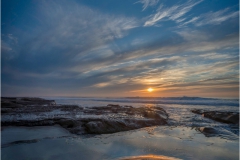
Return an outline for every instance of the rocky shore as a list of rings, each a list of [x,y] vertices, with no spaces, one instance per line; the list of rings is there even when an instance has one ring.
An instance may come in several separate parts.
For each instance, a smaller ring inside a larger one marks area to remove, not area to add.
[[[54,100],[47,100],[39,98],[14,98],[2,97],[1,102],[1,126],[45,126],[54,125],[58,124],[72,133],[77,134],[100,134],[113,133],[117,132],[130,130],[157,125],[164,125],[167,123],[168,115],[165,110],[159,107],[143,107],[135,108],[131,106],[121,106],[113,104],[110,104],[106,106],[98,106],[89,108],[87,107],[84,108],[76,105],[60,105],[56,104]]]
[[[234,124],[239,124],[239,113],[233,112],[229,112],[213,111],[207,111],[200,109],[195,109],[197,110],[192,110],[193,113],[202,115],[204,117],[220,122]]]
[[[163,125],[167,125],[169,116],[163,108],[155,106],[149,107],[134,107],[126,105],[122,106],[115,104],[108,104],[107,106],[83,107],[76,105],[62,105],[56,104],[54,100],[48,100],[40,98],[29,98],[25,97],[21,98],[15,98],[1,97],[1,123],[2,127],[7,126],[46,126],[59,125],[74,134],[104,134],[125,131],[146,127]],[[233,112],[209,111],[200,109],[190,110],[196,114],[201,115],[205,118],[208,118],[223,123],[227,123],[231,125],[239,125],[239,113]],[[197,128],[195,129],[208,137],[210,136],[225,135],[229,135],[230,133],[221,128],[216,128],[209,126],[200,127],[198,126],[191,126]]]

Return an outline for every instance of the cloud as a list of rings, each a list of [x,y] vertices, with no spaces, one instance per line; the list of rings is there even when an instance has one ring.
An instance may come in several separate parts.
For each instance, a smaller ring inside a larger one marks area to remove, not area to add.
[[[136,76],[135,74],[139,75],[143,72],[149,70],[144,67],[149,65],[149,69],[152,70],[151,64],[155,61],[157,65],[158,63],[164,66],[166,66],[162,63],[160,63],[160,60],[164,60],[166,58],[170,60],[176,56],[182,56],[187,53],[192,53],[187,55],[189,56],[192,55],[198,58],[202,57],[202,59],[215,59],[219,60],[224,59],[228,56],[222,54],[222,57],[220,54],[214,55],[207,55],[206,53],[219,51],[226,52],[230,48],[238,48],[238,35],[227,36],[220,39],[213,39],[209,40],[208,34],[204,32],[195,30],[181,30],[178,34],[183,37],[185,41],[180,41],[180,43],[170,43],[173,40],[169,40],[169,43],[166,44],[160,41],[154,45],[151,43],[148,45],[143,45],[135,50],[128,51],[127,53],[117,52],[113,55],[106,58],[102,61],[98,59],[98,61],[90,61],[86,64],[76,65],[72,71],[81,72],[80,76],[86,78],[92,75],[94,76],[98,76],[123,74],[127,77]],[[229,54],[228,57],[230,58],[235,56]],[[174,41],[178,41],[176,35]],[[145,62],[150,64],[144,65]],[[173,63],[169,63],[170,65],[175,64]],[[181,71],[175,71],[179,73]],[[177,37],[180,39],[182,37]],[[180,62],[180,57],[178,61]],[[189,63],[183,62],[187,64]],[[181,58],[184,59],[184,57]]]
[[[111,85],[109,83],[105,82],[101,83],[98,83],[94,85],[92,86],[94,87],[101,88]]]
[[[215,59],[213,60],[220,59],[227,59],[234,58],[234,55],[230,53],[223,53],[209,52],[211,53],[202,54],[198,56],[205,58],[203,59]]]
[[[183,37],[185,40],[190,41],[196,41],[194,42],[199,41],[204,41],[208,40],[210,36],[203,32],[197,30],[186,29],[182,30],[176,31],[176,33]]]
[[[141,11],[143,11],[150,6],[154,6],[158,4],[157,3],[160,1],[158,0],[141,0],[135,3],[142,3],[143,5],[143,10]]]
[[[107,45],[117,39],[122,38],[128,34],[128,31],[138,26],[138,23],[136,19],[131,17],[117,16],[106,14],[100,12],[71,1],[39,1],[37,4],[37,11],[34,15],[38,24],[34,29],[25,31],[25,36],[15,35],[20,37],[21,44],[19,44],[18,53],[19,57],[11,61],[6,61],[3,63],[13,64],[12,67],[15,67],[26,72],[50,72],[61,69],[61,68],[73,66],[79,63],[76,57],[81,57],[87,61],[88,57],[98,59],[99,57],[103,58],[113,54],[111,48],[106,48]],[[8,45],[3,45],[5,50],[12,48],[13,47],[5,47]],[[9,35],[8,37],[13,41],[13,36]]]
[[[238,11],[230,11],[230,8],[226,8],[218,11],[201,14],[201,15],[190,18],[183,16],[185,15],[192,10],[192,8],[202,2],[204,0],[200,0],[202,1],[194,2],[190,1],[183,4],[175,5],[171,7],[166,7],[161,4],[158,9],[156,13],[149,16],[147,21],[145,22],[144,26],[151,26],[155,25],[161,21],[170,21],[168,20],[175,21],[178,25],[179,23],[178,27],[181,27],[186,26],[190,24],[193,24],[198,27],[200,26],[207,25],[218,25],[227,20],[238,17],[239,13]]]
[[[149,55],[155,56],[154,55],[170,56],[177,55],[182,55],[187,52],[189,52],[195,55],[194,53],[202,53],[211,51],[215,51],[229,49],[238,47],[238,35],[234,35],[223,37],[219,39],[213,39],[209,40],[207,37],[206,33],[198,31],[191,31],[190,33],[194,34],[192,35],[182,35],[185,40],[186,41],[181,41],[178,43],[172,43],[172,45],[169,41],[169,43],[170,44],[161,46],[161,42],[154,44],[156,45],[148,46],[149,47],[145,46],[145,50],[141,52],[136,53],[138,52],[129,53],[128,55],[129,57],[134,56],[131,58]],[[179,38],[175,37],[174,41],[178,41],[177,39]],[[198,41],[198,37],[199,35],[199,39]]]
[[[193,17],[193,18],[186,22],[185,22],[179,26],[184,26],[188,24],[196,22],[199,18],[200,17]]]
[[[181,22],[183,18],[181,18],[193,8],[193,7],[202,2],[202,0],[194,3],[190,1],[181,5],[175,5],[171,7],[168,8],[161,5],[160,6],[155,14],[151,15],[147,18],[150,18],[145,22],[144,26],[152,26],[159,22],[160,21],[164,19],[167,20],[171,20],[177,22]]]
[[[8,52],[12,51],[12,49],[8,44],[3,41],[1,41],[1,52],[5,53]]]
[[[161,87],[172,86],[175,84],[179,84],[181,86],[189,84],[189,83],[193,85],[195,82],[202,81],[201,79],[208,79],[211,77],[216,80],[215,76],[220,77],[229,73],[230,70],[234,71],[234,67],[238,66],[238,62],[230,60],[226,60],[225,57],[221,57],[225,60],[222,62],[218,62],[218,60],[206,63],[204,56],[200,55],[195,55],[189,56],[185,58],[179,56],[163,59],[154,59],[136,63],[133,63],[123,68],[119,68],[114,70],[104,71],[100,74],[96,75],[97,74],[93,75],[94,78],[101,76],[107,77],[110,75],[116,75],[109,79],[108,80],[108,85],[116,86],[122,83],[126,85],[136,84],[143,85],[149,85],[157,87],[160,85]],[[102,83],[96,85],[96,87],[106,87],[105,82],[103,82],[104,86],[102,86]],[[199,64],[191,64],[192,61],[193,63],[196,59]],[[168,63],[163,61],[168,60]],[[117,75],[121,75],[123,76],[118,77]],[[231,79],[235,82],[237,80]],[[130,72],[130,75],[126,74]],[[236,74],[235,72],[230,74]]]
[[[176,20],[183,16],[187,13],[195,6],[203,1],[204,0],[200,0],[197,2],[193,3],[190,1],[185,4],[181,5],[177,7],[178,11],[174,12],[173,13],[169,18],[169,19],[174,20]]]
[[[60,1],[63,3],[60,3],[45,1],[45,3],[41,2],[40,9],[40,14],[43,14],[43,19],[44,23],[51,25],[50,27],[55,29],[62,38],[72,38],[76,37],[77,38],[72,40],[78,40],[79,36],[80,37],[88,38],[87,37],[100,39],[105,41],[123,37],[126,33],[126,31],[138,26],[138,22],[135,18],[120,16],[116,16],[105,14],[74,2],[64,1]],[[55,38],[58,42],[60,40]]]
[[[225,60],[224,57],[220,63],[216,60],[208,63],[202,59],[195,55],[195,56],[186,57],[186,59],[179,57],[175,60],[176,65],[175,67],[169,66],[160,72],[154,72],[150,71],[149,73],[144,73],[134,78],[134,83],[138,83],[144,85],[150,85],[161,90],[182,90],[192,88],[197,88],[203,91],[205,87],[211,88],[225,88],[227,89],[231,87],[238,87],[238,71],[235,70],[236,67],[238,67],[239,63],[237,60]],[[197,59],[198,64],[192,64],[188,62],[195,61],[191,58]],[[186,65],[184,64],[189,63]]]
[[[146,72],[150,72],[148,71],[153,69],[151,68],[157,68],[160,66],[168,66],[173,63],[174,63],[175,59],[173,58],[153,58],[155,59],[150,59],[138,61],[132,61],[124,63],[120,63],[108,66],[94,70],[84,73],[82,73],[78,79],[87,80],[93,80],[92,82],[87,84],[89,86],[99,88],[107,87],[116,86],[123,84],[127,86],[132,85],[134,85],[135,81],[134,79],[138,76]]]
[[[18,47],[18,38],[14,36],[12,35],[14,34],[1,34],[1,56],[3,61],[6,60],[10,60],[16,57],[17,55],[16,50]]]
[[[11,34],[8,34],[7,37],[12,41],[14,42],[12,43],[18,44],[18,39]]]
[[[227,9],[219,10],[221,11],[212,12],[205,14],[204,14],[199,17],[197,22],[191,22],[193,23],[197,26],[207,25],[211,24],[209,25],[217,25],[232,18],[234,18],[238,17],[239,13],[238,11],[232,12],[228,12],[229,10],[229,8],[225,8]]]
[[[4,88],[4,93],[16,93],[20,95],[25,92],[24,88],[28,88],[27,91],[31,96],[31,92],[44,94],[44,90],[54,95],[59,93],[78,96],[78,93],[84,95],[98,95],[118,93],[122,96],[127,92],[141,90],[149,85],[158,88],[154,91],[182,91],[186,88],[191,91],[195,90],[210,90],[212,84],[213,88],[219,89],[223,84],[226,90],[236,85],[238,70],[238,51],[239,39],[238,30],[232,30],[222,24],[223,20],[234,18],[230,10],[222,11],[217,14],[213,14],[212,18],[223,17],[218,20],[214,20],[214,24],[219,23],[217,29],[214,25],[214,32],[211,27],[205,28],[201,27],[195,28],[179,28],[178,26],[182,24],[185,26],[202,22],[202,25],[209,24],[213,24],[207,21],[207,13],[196,17],[191,17],[195,13],[187,14],[200,2],[190,1],[169,7],[160,5],[156,13],[148,17],[149,19],[145,22],[145,26],[157,25],[159,22],[172,21],[179,25],[174,28],[156,28],[140,27],[141,21],[134,17],[130,17],[122,15],[103,13],[105,10],[98,10],[80,4],[76,2],[59,0],[57,4],[55,1],[38,1],[36,7],[36,12],[32,13],[36,20],[28,23],[28,27],[33,29],[18,29],[10,28],[8,33],[4,33],[2,40],[2,81]],[[142,1],[144,11],[148,7],[158,5],[157,1],[146,1]],[[25,22],[19,21],[16,27],[26,26]]]
[[[208,25],[218,25],[230,19],[238,17],[239,13],[238,11],[230,11],[229,12],[230,8],[225,8],[225,9],[213,12],[212,11],[208,13],[202,14],[196,17],[191,18],[190,20],[186,21],[181,24],[180,23],[180,27],[185,26],[189,24],[192,24],[199,27],[199,26]]]

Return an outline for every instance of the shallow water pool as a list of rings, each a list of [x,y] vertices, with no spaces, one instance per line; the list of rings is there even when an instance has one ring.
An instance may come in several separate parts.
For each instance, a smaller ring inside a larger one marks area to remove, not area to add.
[[[113,160],[131,156],[148,155],[160,155],[173,157],[181,159],[214,159],[218,160],[225,159],[239,159],[239,140],[234,140],[224,139],[220,137],[207,137],[203,134],[194,128],[188,127],[174,127],[168,126],[150,127],[129,131],[111,134],[79,136],[71,134],[67,131],[59,126],[49,126],[45,127],[8,127],[2,128],[2,142],[1,140],[2,146],[1,159],[6,160],[17,159],[21,160],[32,159],[58,159],[65,160],[69,159],[92,160]]]

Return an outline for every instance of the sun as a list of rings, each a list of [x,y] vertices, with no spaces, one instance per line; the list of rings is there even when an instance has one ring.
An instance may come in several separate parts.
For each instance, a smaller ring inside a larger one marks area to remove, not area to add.
[[[147,90],[148,92],[152,92],[154,90],[152,88],[148,88]]]

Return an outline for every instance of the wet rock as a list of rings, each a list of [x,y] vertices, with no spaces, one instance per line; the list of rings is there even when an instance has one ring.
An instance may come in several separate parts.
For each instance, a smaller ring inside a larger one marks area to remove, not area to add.
[[[168,115],[162,108],[158,107],[141,107],[137,108],[130,106],[121,106],[117,104],[110,104],[106,106],[83,108],[75,105],[57,105],[54,101],[50,100],[46,100],[38,98],[2,98],[2,117],[1,122],[2,126],[7,126],[11,125],[20,126],[40,126],[59,125],[66,129],[72,133],[77,134],[98,134],[113,133],[117,132],[124,131],[157,125],[163,125],[167,123]]]
[[[226,117],[226,121],[236,124],[239,124],[239,114],[231,114],[233,115],[228,115],[230,116]]]
[[[79,124],[75,121],[70,119],[61,119],[59,120],[55,120],[55,124],[56,123],[60,125],[65,128],[72,128],[78,125]]]
[[[106,106],[111,107],[113,107],[111,108],[115,107],[119,108],[120,106],[117,104],[109,104]]]
[[[199,109],[195,110],[192,110],[193,113],[199,114],[207,118],[209,118],[219,122],[228,123],[235,124],[239,124],[239,113],[234,112],[230,112],[216,111],[206,111]]]
[[[80,107],[76,105],[56,105],[55,101],[53,100],[47,100],[39,98],[10,98],[2,97],[1,102],[1,112],[4,113],[24,113],[43,112],[49,112],[54,110],[69,111],[75,111],[82,110],[82,107]]]
[[[198,130],[206,135],[215,134],[219,133],[218,132],[217,130],[211,127],[200,127],[196,129],[198,129]]]
[[[34,139],[30,140],[22,140],[16,141],[6,144],[1,145],[1,148],[9,147],[9,146],[21,144],[27,144],[32,143],[36,143],[39,141],[37,139]]]
[[[6,97],[1,97],[1,103],[5,106],[9,105],[11,106],[15,105],[13,106],[26,105],[54,105],[56,104],[54,100],[47,100],[40,98],[35,98],[21,97],[23,98],[17,97],[18,98],[10,97],[12,98]],[[15,104],[20,104],[18,105]]]
[[[116,121],[110,120],[100,120],[98,121],[91,121],[85,124],[86,129],[87,133],[94,134],[101,134],[112,133],[128,130],[132,129],[131,128],[126,126],[123,122]]]
[[[237,140],[239,139],[238,135],[237,135],[233,133],[232,132],[220,127],[196,127],[195,129],[203,134],[207,137],[219,137],[223,139],[233,140]]]

